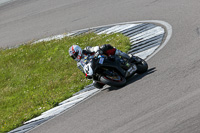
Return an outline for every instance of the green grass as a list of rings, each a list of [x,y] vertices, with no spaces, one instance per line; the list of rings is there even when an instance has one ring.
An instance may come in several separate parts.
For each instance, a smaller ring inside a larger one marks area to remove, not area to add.
[[[42,42],[34,44],[30,44],[22,45],[17,48],[7,49],[0,49],[0,132],[6,132],[20,126],[25,122],[39,115],[43,112],[58,105],[58,103],[70,97],[75,93],[84,88],[84,87],[92,82],[91,80],[86,80],[84,75],[76,66],[76,62],[72,60],[68,53],[69,47],[73,44],[77,44],[83,48],[87,46],[93,46],[105,44],[111,44],[117,48],[125,52],[129,51],[130,45],[129,39],[121,34],[97,35],[93,33],[82,35],[75,37],[66,37],[60,40],[54,40],[46,42]]]

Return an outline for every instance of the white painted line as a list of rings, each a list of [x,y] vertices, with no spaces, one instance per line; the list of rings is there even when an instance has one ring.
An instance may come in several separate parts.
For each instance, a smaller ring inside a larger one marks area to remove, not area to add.
[[[87,97],[92,94],[100,90],[98,89],[92,89],[92,90],[85,92],[82,93],[74,96],[60,103],[59,105],[65,104],[65,103],[73,101],[84,97]]]
[[[121,25],[121,27],[120,28],[115,30],[114,32],[117,33],[127,29],[129,29],[138,25],[140,24],[127,24],[125,25]]]
[[[157,23],[164,25],[162,26],[165,26],[166,35],[167,35],[163,43],[162,42],[162,46],[161,44],[159,48],[158,46],[158,50],[157,48],[156,51],[151,54],[147,59],[146,57],[146,61],[147,61],[151,58],[158,52],[167,44],[170,39],[172,35],[172,26],[168,23],[163,21],[155,20],[153,20],[148,22],[152,22]]]
[[[98,33],[98,35],[101,34],[107,34],[114,33],[130,28],[138,25],[140,24],[128,24],[124,25],[117,25],[112,27],[108,29]]]
[[[62,110],[64,108],[68,108],[70,105],[70,107],[83,100],[85,97],[81,97],[83,98],[77,99],[75,100],[64,104],[60,105],[49,110],[43,113],[42,114],[42,115],[53,114],[55,113],[53,112],[57,112],[56,111],[61,109]]]
[[[152,53],[160,46],[156,46],[154,47],[139,53],[135,54],[135,56],[137,56],[143,59],[146,59],[150,54],[148,53]]]
[[[69,103],[58,106],[51,109],[43,113],[39,116],[24,123],[25,124],[31,123],[31,122],[46,118],[52,116],[54,116],[64,111],[69,108],[70,108],[76,104],[77,103],[83,100],[84,98],[80,99],[79,99],[73,102],[74,103]]]
[[[117,28],[121,27],[119,25],[115,25],[117,26],[114,26],[110,28],[105,30],[98,33],[98,35],[101,34],[105,34],[109,32],[111,33],[111,32]]]
[[[31,122],[46,118],[52,116],[54,116],[66,110],[67,109],[71,108],[71,107],[80,102],[89,96],[97,92],[98,91],[100,90],[98,89],[95,89],[88,91],[72,97],[60,103],[59,106],[53,108],[45,112],[44,112],[39,116],[24,123],[25,124],[27,124]]]
[[[55,39],[58,40],[56,39],[61,39],[67,36],[69,36],[75,33],[68,33],[66,34],[57,35],[50,37],[49,37],[42,39],[39,40],[34,42],[35,43],[37,43],[45,41],[50,41]]]
[[[164,34],[164,29],[163,28],[159,26],[160,27],[156,27],[147,31],[141,33],[134,36],[130,38],[131,42],[133,42],[133,44],[135,44],[142,41],[146,40],[159,35],[162,34]]]

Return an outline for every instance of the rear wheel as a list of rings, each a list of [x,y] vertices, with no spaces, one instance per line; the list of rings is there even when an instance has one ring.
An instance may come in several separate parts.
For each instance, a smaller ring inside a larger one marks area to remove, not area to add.
[[[126,80],[125,77],[122,76],[116,72],[112,72],[113,74],[112,75],[108,75],[102,76],[100,77],[100,81],[103,83],[111,86],[120,87],[124,86],[126,84]]]

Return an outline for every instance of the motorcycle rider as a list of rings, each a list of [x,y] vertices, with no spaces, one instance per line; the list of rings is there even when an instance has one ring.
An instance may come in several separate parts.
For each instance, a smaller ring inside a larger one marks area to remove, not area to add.
[[[100,46],[97,46],[93,47],[89,46],[83,49],[83,50],[79,47],[81,46],[76,45],[72,45],[69,49],[69,54],[76,62],[77,60],[77,66],[84,74],[84,70],[83,70],[85,63],[80,59],[85,59],[83,58],[90,56],[96,57],[95,56],[97,57],[99,55],[104,54],[108,56],[113,55],[117,55],[122,57],[128,60],[130,59],[130,56],[127,54],[117,49],[109,44],[105,44],[99,47]],[[93,84],[96,88],[101,88],[105,85],[104,84],[94,81]]]

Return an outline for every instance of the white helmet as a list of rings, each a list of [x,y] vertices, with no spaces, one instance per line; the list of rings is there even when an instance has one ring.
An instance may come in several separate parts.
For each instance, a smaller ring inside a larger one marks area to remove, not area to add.
[[[74,60],[79,61],[80,61],[82,54],[82,49],[77,45],[72,45],[69,49],[69,54]]]

